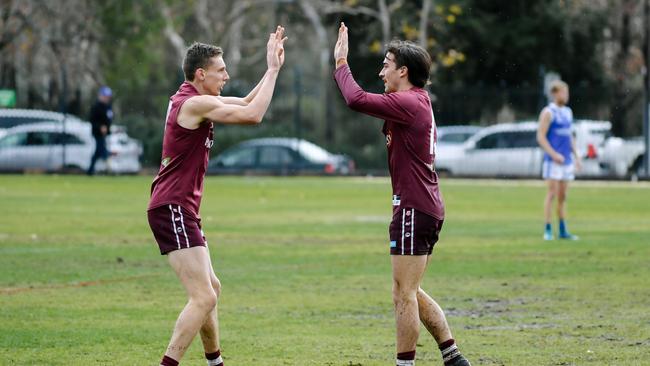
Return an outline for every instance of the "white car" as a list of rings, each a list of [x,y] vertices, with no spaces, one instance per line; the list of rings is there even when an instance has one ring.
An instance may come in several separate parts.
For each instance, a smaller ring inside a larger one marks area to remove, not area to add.
[[[499,124],[484,128],[475,134],[459,147],[448,149],[439,149],[436,158],[436,169],[441,174],[468,176],[493,177],[541,177],[543,150],[539,147],[536,137],[538,122],[529,121],[517,123]],[[592,121],[577,121],[575,125],[576,139],[578,152],[583,158],[583,168],[575,174],[580,177],[601,177],[605,173],[598,159],[597,151],[603,148],[606,137],[604,133],[611,128],[610,122]]]
[[[29,170],[50,172],[63,170],[74,171],[87,171],[90,161],[95,149],[95,142],[92,136],[90,123],[71,117],[67,117],[65,123],[53,121],[39,122],[23,124],[4,130],[4,136],[0,137],[0,171],[22,171]],[[107,148],[110,154],[108,164],[100,160],[96,166],[96,171],[107,171],[111,173],[136,173],[140,171],[141,165],[139,159],[142,152],[142,146],[139,142],[129,137],[121,126],[113,126],[110,134],[107,138]]]
[[[645,146],[642,138],[627,140],[616,137],[611,137],[606,140],[603,148],[602,153],[599,159],[603,168],[607,170],[608,175],[618,177],[636,179],[644,175],[643,168],[643,159],[645,152]]]
[[[455,126],[437,126],[437,142],[438,146],[445,145],[461,145],[471,137],[483,128],[479,126],[463,125],[459,125]]]
[[[437,126],[437,133],[436,158],[435,163],[439,173],[443,174],[444,173],[449,172],[449,165],[454,163],[454,159],[458,157],[462,152],[464,144],[468,139],[482,129],[482,127],[474,126],[464,125],[462,126]]]

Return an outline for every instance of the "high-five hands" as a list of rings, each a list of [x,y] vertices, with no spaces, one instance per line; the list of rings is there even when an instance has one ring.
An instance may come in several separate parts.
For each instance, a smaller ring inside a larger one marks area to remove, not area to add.
[[[284,42],[288,39],[284,35],[285,29],[281,26],[279,24],[274,33],[270,33],[269,38],[267,45],[267,65],[269,69],[279,70],[284,63],[285,58],[284,51]]]
[[[345,64],[347,64],[348,50],[348,29],[342,21],[338,33],[338,39],[335,46],[334,51],[334,57],[336,64],[336,68]]]

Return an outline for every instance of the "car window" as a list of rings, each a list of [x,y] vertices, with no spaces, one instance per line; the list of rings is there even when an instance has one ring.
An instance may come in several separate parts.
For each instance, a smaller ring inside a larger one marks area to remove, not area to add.
[[[27,137],[27,133],[16,133],[14,134],[8,135],[3,137],[0,141],[0,148],[5,148],[9,147],[22,146],[26,144]]]
[[[26,146],[42,146],[50,144],[52,139],[52,133],[39,131],[32,132],[27,132]]]
[[[252,147],[245,147],[247,148],[238,149],[224,154],[220,160],[224,167],[234,166],[252,166],[255,162],[255,158],[256,148]]]
[[[80,138],[75,135],[74,135],[67,133],[54,133],[50,136],[51,140],[52,145],[53,144],[57,144],[76,145],[83,144],[83,142]]]
[[[465,142],[468,138],[472,136],[472,134],[468,133],[446,133],[439,137],[438,142],[454,144],[459,144]]]
[[[536,138],[536,131],[517,131],[515,132],[509,132],[505,134],[507,142],[507,147],[512,148],[528,148],[537,147],[538,145]]]
[[[260,148],[260,165],[284,165],[291,164],[293,160],[290,152],[288,148],[283,147],[271,146],[265,146]]]
[[[476,145],[477,149],[493,149],[502,148],[506,147],[507,142],[503,135],[505,134],[500,132],[498,133],[493,133],[485,136],[478,141]]]

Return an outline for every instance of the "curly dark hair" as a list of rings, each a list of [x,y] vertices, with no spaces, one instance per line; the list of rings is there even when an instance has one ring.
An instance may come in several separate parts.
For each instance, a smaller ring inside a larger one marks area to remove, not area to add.
[[[196,42],[194,42],[187,50],[186,55],[183,61],[183,70],[186,80],[193,82],[195,71],[200,68],[207,68],[212,58],[223,54],[223,50],[219,47],[212,45]]]

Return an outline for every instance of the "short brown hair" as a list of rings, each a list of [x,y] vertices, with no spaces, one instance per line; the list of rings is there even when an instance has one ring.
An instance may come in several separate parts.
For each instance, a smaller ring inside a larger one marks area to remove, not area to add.
[[[186,80],[193,81],[196,70],[200,68],[207,68],[212,58],[223,54],[223,50],[219,47],[212,45],[196,42],[195,42],[186,50],[186,55],[183,61],[183,70]]]
[[[429,76],[432,63],[431,57],[425,49],[414,43],[409,41],[402,41],[396,40],[391,42],[387,46],[386,53],[392,53],[395,57],[396,68],[406,66],[408,70],[408,78],[410,83],[421,88],[429,84]]]
[[[551,94],[555,94],[556,93],[561,89],[567,89],[568,91],[568,84],[561,80],[554,80],[550,85],[550,90]]]

